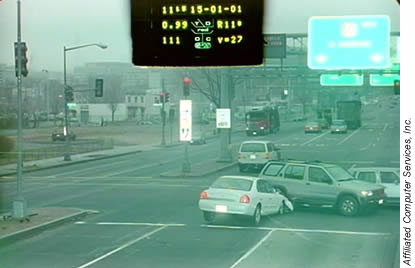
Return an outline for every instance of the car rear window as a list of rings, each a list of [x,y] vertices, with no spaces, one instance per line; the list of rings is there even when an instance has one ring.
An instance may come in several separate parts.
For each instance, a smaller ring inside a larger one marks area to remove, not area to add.
[[[212,184],[211,188],[226,189],[230,189],[244,191],[250,191],[252,186],[252,182],[253,181],[244,179],[226,178],[221,178],[217,180]]]
[[[265,144],[259,143],[244,143],[241,148],[241,152],[266,152],[265,148]]]
[[[345,121],[341,120],[334,120],[332,123],[332,125],[345,125]]]

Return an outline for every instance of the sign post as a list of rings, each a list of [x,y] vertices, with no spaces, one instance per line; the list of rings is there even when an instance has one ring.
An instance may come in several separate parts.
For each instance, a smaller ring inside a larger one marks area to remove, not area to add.
[[[180,127],[179,140],[181,141],[185,141],[185,153],[183,165],[182,164],[182,169],[183,173],[189,173],[191,170],[191,165],[189,160],[188,149],[188,144],[189,142],[192,138],[192,101],[190,100],[180,100]]]

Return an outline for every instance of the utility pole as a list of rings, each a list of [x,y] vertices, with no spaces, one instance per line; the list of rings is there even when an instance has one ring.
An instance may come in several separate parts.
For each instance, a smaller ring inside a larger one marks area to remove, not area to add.
[[[13,218],[23,218],[27,216],[27,205],[26,201],[23,196],[23,162],[22,153],[23,149],[22,128],[22,59],[21,26],[21,1],[17,0],[17,54],[18,60],[17,62],[18,66],[17,85],[18,117],[17,145],[17,192],[16,197],[13,203]]]
[[[165,117],[166,119],[165,112],[165,108],[166,94],[164,82],[164,78],[162,78],[162,91],[160,97],[161,95],[162,105],[161,113],[162,121],[162,137],[161,144],[162,146],[166,145],[165,136],[165,126],[166,122]]]
[[[230,108],[230,94],[231,80],[229,68],[226,68],[221,70],[221,108]],[[232,158],[231,153],[229,149],[231,128],[227,129],[222,128],[220,132],[220,149],[219,158],[216,162],[232,162]]]

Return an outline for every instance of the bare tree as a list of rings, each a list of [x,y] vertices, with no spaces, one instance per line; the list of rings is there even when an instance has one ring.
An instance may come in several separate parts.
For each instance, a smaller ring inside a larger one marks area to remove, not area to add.
[[[120,103],[122,95],[121,92],[121,83],[122,77],[119,75],[110,75],[105,77],[104,82],[104,93],[105,99],[111,111],[111,118],[114,123],[114,119],[115,113],[118,109],[118,104]]]

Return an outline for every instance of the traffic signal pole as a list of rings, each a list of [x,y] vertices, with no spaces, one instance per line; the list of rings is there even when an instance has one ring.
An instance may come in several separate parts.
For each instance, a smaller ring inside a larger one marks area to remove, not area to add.
[[[65,136],[65,144],[64,161],[71,161],[70,150],[69,132],[68,115],[68,105],[66,93],[67,89],[66,67],[66,48],[64,45],[64,97],[65,95],[64,100],[65,126],[64,134]]]
[[[166,145],[165,136],[165,122],[166,124],[165,115],[165,108],[166,94],[164,82],[164,77],[162,80],[162,107],[161,111],[162,123],[162,137],[161,144],[162,146]]]
[[[21,38],[21,7],[21,1],[17,0],[17,47],[18,45],[17,54],[18,59],[17,64],[18,71],[17,80],[17,98],[18,118],[17,141],[17,191],[16,196],[13,202],[13,218],[23,218],[27,216],[27,204],[24,198],[23,193],[23,160],[22,153],[23,149],[22,128],[22,52],[21,45],[22,47]]]

